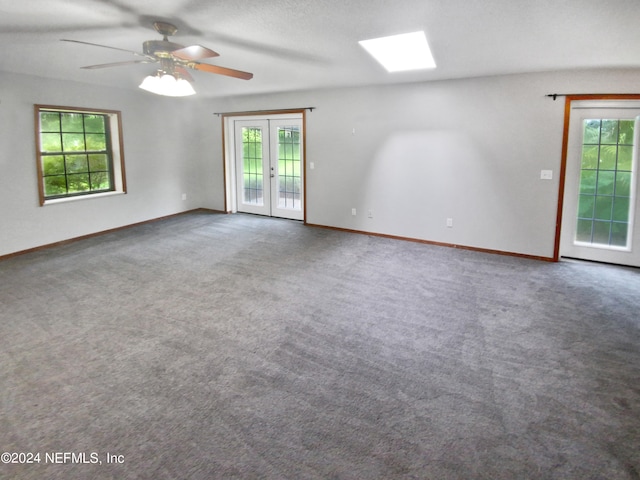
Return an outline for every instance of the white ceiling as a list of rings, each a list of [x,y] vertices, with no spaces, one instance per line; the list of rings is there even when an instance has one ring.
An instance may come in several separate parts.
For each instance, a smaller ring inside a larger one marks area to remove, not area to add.
[[[0,0],[0,70],[25,74],[135,89],[145,75],[154,71],[154,65],[136,65],[96,70],[81,70],[86,65],[131,60],[136,58],[125,52],[59,41],[66,38],[140,51],[145,40],[161,39],[151,26],[154,20],[168,21],[178,26],[179,32],[171,40],[185,45],[200,44],[218,52],[221,56],[206,62],[254,73],[254,79],[247,81],[194,71],[195,87],[201,96],[238,95],[331,87],[459,78],[503,74],[596,67],[615,68],[640,67],[640,0],[236,0]],[[359,40],[407,32],[425,30],[437,64],[436,70],[389,74],[358,44]]]

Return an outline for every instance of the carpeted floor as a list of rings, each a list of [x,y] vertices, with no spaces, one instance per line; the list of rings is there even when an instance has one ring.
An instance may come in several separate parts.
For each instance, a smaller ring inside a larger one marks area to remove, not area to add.
[[[19,453],[0,465],[2,479],[560,479],[640,479],[640,271],[579,262],[548,263],[309,227],[296,222],[245,215],[224,215],[196,212],[0,261],[0,451]]]

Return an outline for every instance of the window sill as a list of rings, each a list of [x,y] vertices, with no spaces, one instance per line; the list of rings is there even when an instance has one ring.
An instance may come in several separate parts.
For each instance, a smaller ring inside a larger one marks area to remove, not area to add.
[[[46,200],[42,206],[45,206],[58,204],[71,202],[87,200],[107,197],[119,195],[123,195],[127,192],[119,191],[112,192],[106,192],[93,194],[73,196],[74,197],[58,198],[54,199]]]
[[[578,247],[583,247],[603,250],[621,252],[630,252],[633,250],[629,247],[613,246],[604,244],[590,243],[574,241],[574,245]]]

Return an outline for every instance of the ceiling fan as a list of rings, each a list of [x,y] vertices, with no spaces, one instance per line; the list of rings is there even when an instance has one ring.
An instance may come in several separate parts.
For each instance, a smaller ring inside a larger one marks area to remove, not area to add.
[[[150,40],[143,43],[143,53],[125,49],[76,40],[62,39],[62,41],[71,42],[127,52],[142,58],[134,60],[85,66],[80,68],[87,69],[97,69],[135,64],[156,63],[160,64],[155,76],[159,80],[165,77],[172,77],[178,82],[194,82],[193,77],[189,74],[188,69],[223,75],[241,79],[248,80],[254,77],[252,73],[209,64],[200,62],[199,60],[220,56],[217,52],[199,45],[185,46],[169,41],[169,37],[177,32],[177,27],[169,23],[158,21],[152,23],[155,30],[163,36],[163,40]],[[158,93],[168,95],[172,94],[149,90]],[[188,88],[193,90],[189,83]],[[145,88],[143,83],[140,88]]]

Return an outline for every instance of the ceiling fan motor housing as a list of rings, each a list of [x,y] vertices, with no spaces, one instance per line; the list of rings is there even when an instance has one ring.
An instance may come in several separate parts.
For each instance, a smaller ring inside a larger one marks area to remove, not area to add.
[[[159,58],[169,58],[172,52],[176,50],[184,48],[182,45],[173,42],[156,40],[152,40],[143,42],[143,51],[146,55],[150,55]]]

